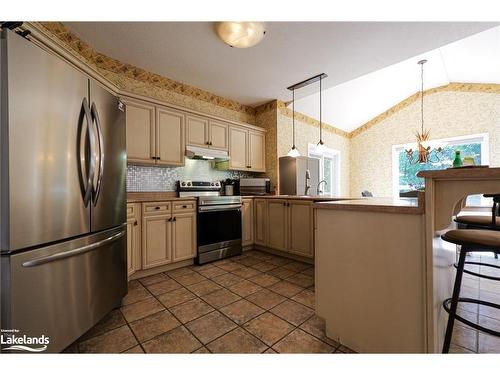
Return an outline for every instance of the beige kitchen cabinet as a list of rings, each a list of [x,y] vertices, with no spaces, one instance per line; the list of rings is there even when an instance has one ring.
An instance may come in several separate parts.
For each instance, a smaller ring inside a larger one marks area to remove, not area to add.
[[[229,131],[229,169],[250,171],[261,172],[265,172],[265,136],[263,132],[260,132],[243,128],[230,126]]]
[[[267,222],[267,246],[273,249],[283,251],[287,251],[287,239],[288,235],[287,218],[288,218],[287,201],[279,199],[269,199],[267,206],[268,217]]]
[[[254,205],[255,219],[255,243],[272,249],[306,257],[312,258],[314,254],[313,225],[313,217],[312,202],[304,200],[292,200],[276,199],[267,199],[267,208],[266,205],[266,199],[255,199]]]
[[[287,200],[287,207],[288,215],[287,220],[288,222],[287,227],[289,231],[288,236],[288,246],[287,250],[291,253],[307,257],[313,257],[313,217],[312,202],[308,201],[294,200]]]
[[[254,244],[254,216],[253,203],[253,199],[242,199],[242,246],[246,246]]]
[[[142,210],[143,214],[142,221],[142,269],[146,269],[194,258],[196,255],[197,244],[196,243],[196,209],[195,201],[191,200],[175,200],[173,201],[152,202],[142,203]]]
[[[186,141],[187,145],[199,147],[208,147],[208,130],[209,122],[208,118],[198,116],[190,115],[186,115]]]
[[[172,262],[172,214],[161,214],[159,215],[147,215],[143,216],[142,227],[142,268],[146,269],[167,264]]]
[[[140,204],[127,204],[127,271],[129,277],[141,268],[141,222],[140,218],[141,206]]]
[[[248,131],[245,129],[231,126],[229,129],[229,169],[242,170],[248,170],[247,155],[247,145]]]
[[[250,167],[249,169],[253,171],[260,172],[265,172],[265,136],[263,132],[259,132],[250,130],[248,132],[248,162]]]
[[[155,106],[144,103],[126,100],[126,143],[127,159],[129,163],[148,164],[155,164],[156,160],[155,121]]]
[[[254,205],[254,243],[258,245],[265,246],[267,245],[267,199],[260,199],[256,198],[253,203]]]
[[[156,110],[156,164],[161,165],[182,166],[184,165],[185,145],[185,115],[181,112],[162,107],[157,107]]]
[[[209,120],[209,126],[208,137],[209,147],[213,149],[224,150],[228,150],[229,145],[228,124],[219,121]]]
[[[175,262],[193,258],[196,256],[196,216],[194,211],[190,213],[174,213],[172,221],[173,225],[172,233],[173,231],[173,257],[172,261]]]

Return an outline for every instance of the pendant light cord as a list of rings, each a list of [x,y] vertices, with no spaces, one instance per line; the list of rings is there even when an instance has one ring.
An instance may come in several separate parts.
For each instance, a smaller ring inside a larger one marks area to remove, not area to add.
[[[293,144],[292,148],[295,148],[295,112],[294,108],[295,100],[295,94],[294,96],[295,89],[293,89],[292,92],[292,119],[293,137]]]
[[[320,75],[319,84],[319,90],[320,88],[319,97],[319,106],[320,112],[319,116],[320,124],[320,142],[322,145],[322,78]]]
[[[424,63],[421,63],[421,121],[422,135],[424,131]]]

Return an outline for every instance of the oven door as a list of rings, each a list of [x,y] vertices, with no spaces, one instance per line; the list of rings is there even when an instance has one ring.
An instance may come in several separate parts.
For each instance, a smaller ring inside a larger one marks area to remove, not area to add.
[[[241,224],[241,204],[232,204],[228,205],[198,206],[198,220],[197,224],[198,236],[198,252],[200,253],[215,250],[237,244],[241,246],[242,227]]]

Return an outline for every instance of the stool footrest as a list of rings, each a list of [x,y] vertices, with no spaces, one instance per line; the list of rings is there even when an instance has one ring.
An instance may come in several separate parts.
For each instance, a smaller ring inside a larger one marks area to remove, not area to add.
[[[455,319],[463,323],[464,324],[491,335],[495,336],[500,337],[500,332],[481,326],[464,318],[457,314],[455,314]],[[470,303],[483,305],[495,308],[500,309],[500,305],[491,302],[468,298],[458,298],[458,302]],[[451,298],[447,298],[443,303],[443,307],[446,312],[450,313]]]
[[[467,270],[464,268],[463,272],[474,276],[491,280],[500,281],[500,277],[496,277],[478,273],[473,271]],[[494,268],[499,269],[500,269],[500,266],[495,265],[487,263],[476,262],[472,261],[467,261],[466,260],[465,265],[469,264],[473,265],[477,265]],[[456,262],[453,267],[458,268],[458,264]]]

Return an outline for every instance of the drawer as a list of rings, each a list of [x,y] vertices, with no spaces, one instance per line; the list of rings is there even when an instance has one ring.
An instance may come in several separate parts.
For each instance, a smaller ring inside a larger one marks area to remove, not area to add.
[[[143,214],[144,216],[148,216],[158,214],[165,214],[165,213],[169,214],[171,211],[171,202],[149,202],[147,203],[143,203]]]
[[[174,201],[172,202],[173,208],[173,212],[176,213],[187,212],[191,212],[195,210],[196,208],[196,201],[192,200],[190,201]]]

